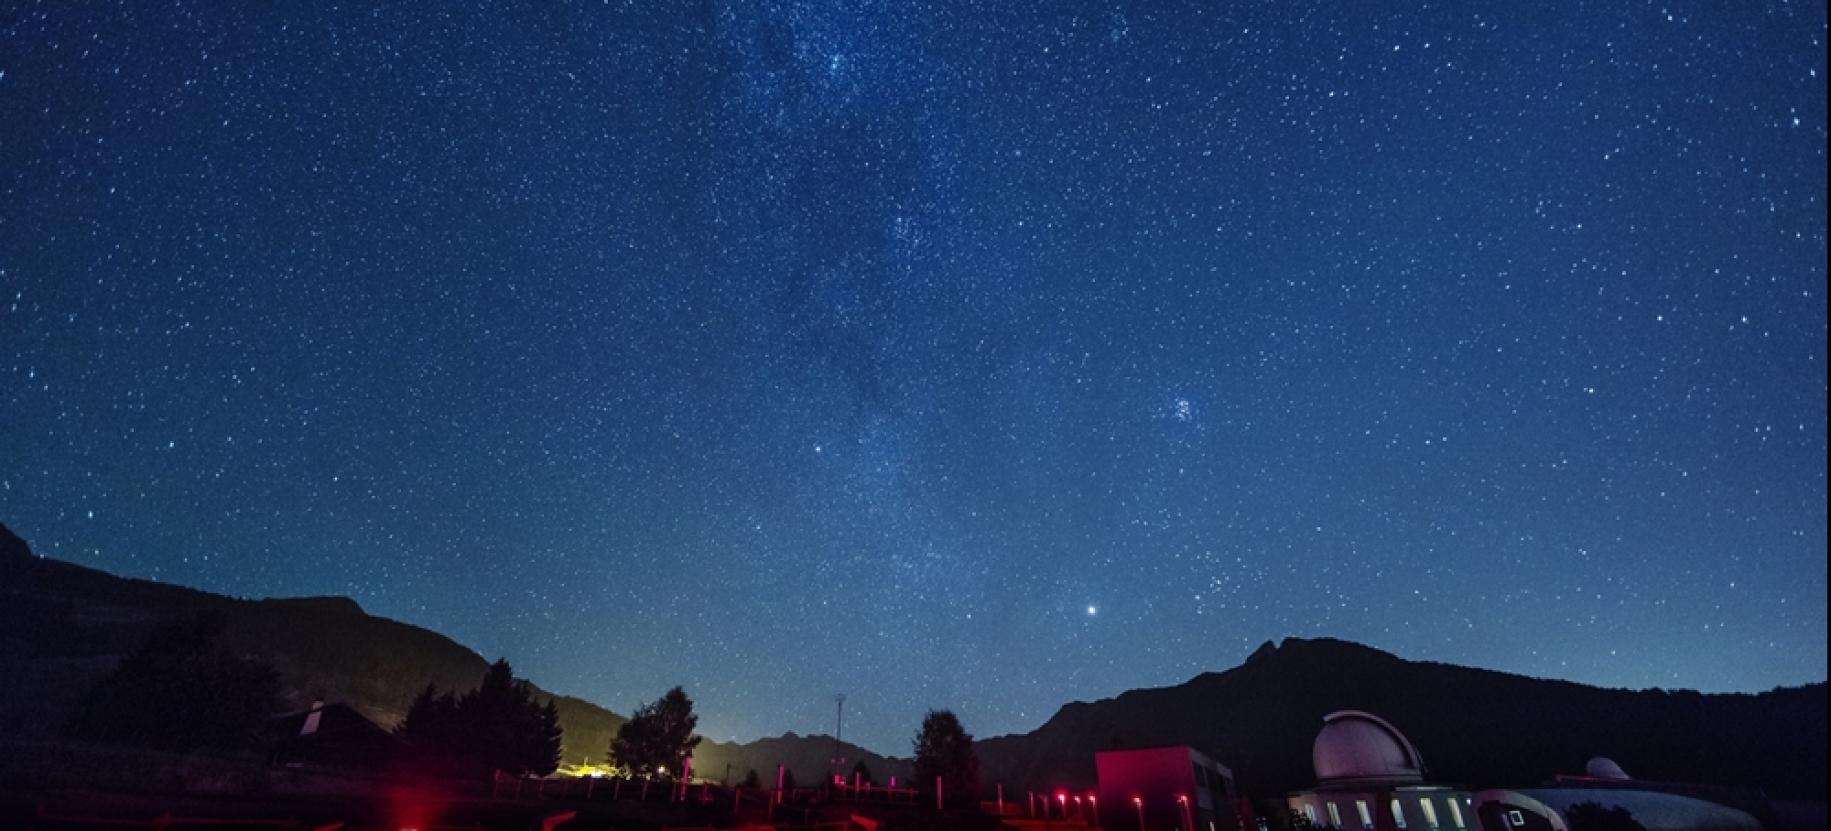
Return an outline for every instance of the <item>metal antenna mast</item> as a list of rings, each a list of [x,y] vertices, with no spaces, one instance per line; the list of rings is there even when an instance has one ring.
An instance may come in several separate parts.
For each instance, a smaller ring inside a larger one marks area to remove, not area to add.
[[[846,696],[842,693],[835,694],[836,710],[836,720],[835,741],[830,772],[830,776],[837,776],[841,773],[838,769],[843,760],[841,756],[843,729],[843,707]]]

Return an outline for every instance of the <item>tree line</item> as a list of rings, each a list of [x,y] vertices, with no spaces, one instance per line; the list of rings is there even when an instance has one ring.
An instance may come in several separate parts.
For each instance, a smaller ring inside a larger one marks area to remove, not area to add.
[[[272,740],[273,723],[282,706],[280,675],[264,659],[231,651],[223,642],[224,622],[219,615],[205,614],[158,626],[144,643],[97,683],[79,705],[66,731],[79,738],[183,752],[204,748],[249,752]],[[414,771],[445,777],[482,778],[496,774],[545,776],[558,770],[564,734],[554,700],[542,701],[528,681],[516,678],[508,661],[492,663],[476,688],[462,693],[429,685],[419,693],[392,734],[398,741],[394,761]],[[619,728],[604,754],[620,775],[670,780],[692,775],[683,766],[700,743],[693,701],[678,685],[654,701],[638,707]],[[978,799],[979,771],[972,739],[952,712],[929,711],[913,741],[918,788],[927,790],[940,780],[949,806],[969,807]],[[860,761],[852,772],[867,782],[872,772]],[[743,782],[748,788],[762,785],[752,770]]]
[[[628,721],[621,726],[611,744],[608,758],[624,775],[673,780],[690,773],[684,767],[701,738],[693,733],[698,721],[691,700],[681,687],[675,687],[655,702],[639,707]],[[917,788],[927,790],[939,783],[946,806],[956,809],[976,809],[980,790],[979,763],[971,737],[955,714],[946,710],[928,711],[913,741]],[[870,783],[873,778],[869,768],[861,759],[852,769],[854,778]],[[757,788],[762,785],[755,770],[750,770],[741,787]],[[784,787],[794,788],[792,772],[784,770]]]
[[[258,746],[269,721],[280,706],[281,682],[275,669],[261,658],[237,654],[221,642],[225,624],[219,614],[204,613],[190,619],[166,622],[154,628],[144,642],[94,685],[80,701],[64,731],[75,738],[178,752],[207,748],[242,750]]]
[[[496,774],[545,776],[556,771],[561,757],[563,735],[556,705],[551,699],[539,704],[531,684],[515,677],[508,661],[499,659],[488,669],[478,687],[460,696],[449,690],[442,693],[430,683],[413,702],[407,714],[394,731],[415,771],[461,778],[479,778]]]

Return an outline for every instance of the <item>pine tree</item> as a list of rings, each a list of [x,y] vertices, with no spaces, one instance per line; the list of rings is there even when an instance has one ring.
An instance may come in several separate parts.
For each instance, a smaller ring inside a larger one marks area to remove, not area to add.
[[[422,692],[415,698],[401,722],[394,729],[394,735],[410,745],[417,746],[430,742],[436,734],[438,715],[437,711],[439,702],[437,687],[429,682]]]
[[[449,691],[439,694],[431,684],[416,698],[396,732],[404,741],[409,760],[419,771],[466,778],[484,778],[496,773],[548,775],[558,768],[563,736],[556,705],[551,700],[540,705],[530,683],[515,678],[508,662],[499,660],[489,668],[478,687],[460,697]]]
[[[517,732],[518,750],[514,767],[520,771],[541,776],[550,774],[557,769],[562,751],[562,729],[560,725],[558,709],[554,701],[550,699],[543,705],[534,705],[530,696],[528,703],[523,709],[526,724]]]
[[[458,700],[456,723],[461,731],[458,773],[469,778],[484,778],[498,772],[515,774],[516,729],[519,721],[517,682],[507,661],[499,658],[486,672],[479,686]]]
[[[979,787],[979,764],[972,746],[973,740],[953,713],[943,710],[931,711],[925,717],[921,728],[914,741],[914,747],[917,787],[930,787],[938,777],[942,781],[945,801],[950,807],[970,807],[977,802]]]

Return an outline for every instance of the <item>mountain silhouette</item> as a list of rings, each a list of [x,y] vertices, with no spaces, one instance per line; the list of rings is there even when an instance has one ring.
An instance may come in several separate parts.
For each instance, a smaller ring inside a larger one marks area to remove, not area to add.
[[[1326,713],[1341,709],[1371,710],[1394,723],[1418,745],[1433,779],[1479,787],[1527,785],[1582,770],[1589,757],[1609,756],[1639,778],[1761,787],[1774,796],[1822,799],[1827,778],[1827,686],[1821,683],[1754,694],[1611,689],[1402,658],[1348,641],[1292,638],[1261,646],[1240,666],[1168,687],[1134,690],[1106,700],[1069,703],[1035,731],[977,741],[985,785],[1005,784],[1007,797],[1033,790],[1094,785],[1094,752],[1117,746],[1192,744],[1233,769],[1242,792],[1267,796],[1311,785],[1310,744]],[[281,674],[291,703],[301,708],[316,698],[343,703],[390,728],[427,683],[463,691],[476,685],[488,665],[481,655],[435,631],[370,615],[351,599],[338,597],[245,600],[157,582],[124,578],[32,554],[24,541],[0,525],[0,702],[0,736],[41,737],[55,733],[88,688],[159,623],[214,610],[234,648],[267,658]],[[768,784],[783,763],[803,785],[819,782],[829,769],[835,742],[828,736],[790,734],[746,743],[701,742],[694,759],[701,776],[738,782],[752,769]],[[566,763],[601,759],[624,717],[583,699],[540,692],[558,702]],[[911,763],[845,743],[843,773],[864,760],[880,783],[912,776]]]
[[[232,650],[264,657],[281,675],[288,704],[301,710],[317,699],[346,704],[376,723],[392,728],[426,684],[462,691],[476,687],[489,665],[483,656],[435,631],[368,614],[353,599],[338,597],[245,600],[164,583],[127,578],[33,554],[26,542],[0,523],[0,678],[0,736],[46,738],[55,735],[91,686],[160,624],[213,611],[224,621],[224,636]],[[830,737],[790,735],[747,743],[701,742],[695,754],[695,766],[707,778],[721,779],[728,763],[734,783],[754,768],[762,780],[773,782],[776,764],[787,764],[802,784],[818,782],[826,773],[835,747]],[[563,762],[601,761],[625,717],[586,700],[537,690],[539,700],[554,699],[564,733]],[[861,758],[881,780],[891,774],[908,777],[909,764],[845,743],[846,772]]]
[[[1243,793],[1277,794],[1314,785],[1310,747],[1326,713],[1344,709],[1370,710],[1394,723],[1417,745],[1433,779],[1480,787],[1530,785],[1560,774],[1581,773],[1590,757],[1608,756],[1641,779],[1757,786],[1776,796],[1822,799],[1827,778],[1827,687],[1821,683],[1754,694],[1703,694],[1687,691],[1609,689],[1444,664],[1406,660],[1376,649],[1340,640],[1291,638],[1259,647],[1239,668],[1200,675],[1178,686],[1130,691],[1098,702],[1068,704],[1035,731],[977,742],[985,782],[1006,784],[1007,793],[1094,784],[1093,753],[1110,747],[1189,743],[1232,768]]]

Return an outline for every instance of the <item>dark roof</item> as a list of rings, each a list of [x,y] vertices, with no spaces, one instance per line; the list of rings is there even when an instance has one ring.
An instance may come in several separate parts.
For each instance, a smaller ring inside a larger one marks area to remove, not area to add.
[[[381,768],[401,743],[391,732],[373,722],[348,705],[339,703],[323,706],[317,729],[310,734],[300,735],[311,711],[307,710],[279,717],[270,722],[270,735],[273,741],[272,761],[281,764],[304,764],[343,768]]]
[[[335,703],[322,706],[318,728],[312,735],[320,736],[350,734],[391,735],[390,731],[375,723],[347,704]],[[276,738],[311,738],[299,735],[312,711],[309,709],[277,717],[270,722],[270,730]]]

